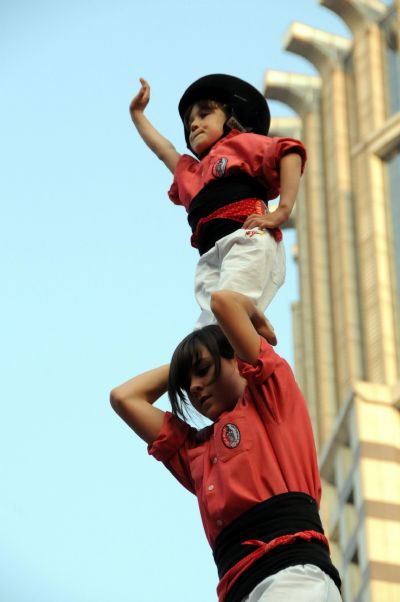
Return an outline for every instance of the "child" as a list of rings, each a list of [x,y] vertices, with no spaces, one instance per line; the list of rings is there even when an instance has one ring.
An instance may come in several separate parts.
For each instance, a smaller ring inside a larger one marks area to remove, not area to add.
[[[219,325],[211,325],[194,331],[183,340],[174,352],[171,363],[138,376],[113,390],[110,397],[113,408],[148,445],[149,453],[164,463],[181,484],[197,496],[203,525],[221,578],[217,590],[219,602],[293,601],[298,602],[336,602],[340,600],[340,578],[330,559],[328,543],[324,535],[318,512],[321,490],[312,429],[306,405],[288,364],[276,354],[269,343],[275,337],[266,318],[246,296],[230,291],[212,293],[211,308]],[[182,418],[190,406],[212,421],[210,426],[198,431],[187,424]],[[173,413],[162,411],[152,405],[168,389]]]
[[[179,104],[179,112],[183,122],[187,146],[197,158],[179,154],[171,143],[156,130],[143,114],[150,97],[150,88],[145,80],[141,79],[141,89],[130,105],[131,117],[141,137],[175,176],[168,195],[174,203],[185,207],[192,232],[191,243],[199,249],[200,257],[195,278],[195,295],[202,311],[196,327],[215,322],[210,306],[210,296],[215,290],[227,289],[243,293],[253,300],[259,309],[264,311],[285,278],[285,257],[279,228],[291,215],[306,157],[305,149],[301,142],[288,138],[271,138],[267,136],[270,120],[268,105],[260,92],[243,80],[227,75],[217,74],[203,77],[192,84],[183,95]],[[267,202],[281,194],[277,210],[268,214]]]

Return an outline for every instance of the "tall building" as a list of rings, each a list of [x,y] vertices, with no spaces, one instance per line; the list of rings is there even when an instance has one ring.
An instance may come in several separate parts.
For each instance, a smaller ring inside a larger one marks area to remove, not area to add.
[[[399,602],[400,596],[400,153],[400,0],[389,6],[379,0],[320,0],[321,5],[337,14],[352,32],[345,38],[295,22],[286,34],[285,49],[307,58],[317,68],[317,76],[268,71],[265,80],[265,97],[287,103],[299,117],[275,120],[271,128],[276,135],[300,135],[308,150],[309,158],[294,219],[297,234],[296,257],[299,269],[300,298],[293,308],[296,373],[309,405],[316,436],[324,488],[322,514],[331,544],[333,558],[342,576],[344,602]]]

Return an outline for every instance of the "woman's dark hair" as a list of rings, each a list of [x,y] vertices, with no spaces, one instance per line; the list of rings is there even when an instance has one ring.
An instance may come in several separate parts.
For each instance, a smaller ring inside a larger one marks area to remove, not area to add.
[[[177,347],[174,352],[170,364],[168,388],[168,393],[173,413],[179,417],[185,419],[188,414],[188,410],[191,406],[187,396],[190,388],[191,375],[194,364],[200,359],[200,347],[204,346],[209,351],[214,363],[214,380],[218,379],[221,368],[221,357],[231,360],[234,356],[234,351],[228,340],[218,325],[209,325],[193,332],[186,336]]]

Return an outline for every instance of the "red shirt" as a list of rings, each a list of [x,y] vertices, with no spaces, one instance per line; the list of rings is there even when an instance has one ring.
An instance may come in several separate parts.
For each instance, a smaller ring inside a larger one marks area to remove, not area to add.
[[[199,161],[190,155],[185,154],[181,156],[175,169],[173,183],[168,193],[170,198],[175,204],[182,205],[188,210],[191,201],[200,191],[210,181],[231,175],[244,174],[257,178],[266,188],[266,201],[276,198],[280,192],[280,182],[279,163],[283,156],[292,152],[300,154],[302,161],[302,171],[303,171],[306,159],[306,149],[300,141],[289,138],[274,138],[252,133],[242,133],[234,129],[224,137],[215,143],[207,155]]]
[[[209,542],[212,548],[216,538],[226,525],[256,504],[278,494],[289,492],[305,492],[320,502],[321,488],[312,428],[306,404],[287,362],[277,354],[264,339],[260,339],[260,353],[256,367],[238,359],[240,374],[248,381],[243,395],[232,411],[223,413],[215,423],[199,431],[167,412],[160,433],[149,449],[149,453],[164,463],[181,484],[197,496],[203,524]]]

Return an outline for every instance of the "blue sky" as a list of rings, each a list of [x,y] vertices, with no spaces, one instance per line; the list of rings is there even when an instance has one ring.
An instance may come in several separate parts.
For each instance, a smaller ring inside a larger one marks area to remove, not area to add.
[[[141,142],[130,121],[128,107],[141,75],[153,86],[148,116],[182,153],[186,150],[176,104],[185,88],[196,78],[211,72],[226,72],[242,77],[260,89],[267,68],[314,74],[314,68],[303,59],[282,51],[282,38],[293,20],[348,36],[344,23],[314,0],[248,1],[172,1],[4,0],[0,7],[0,37],[2,93],[0,97],[0,201],[1,355],[2,389],[0,447],[0,599],[4,602],[178,602],[215,600],[216,572],[202,529],[195,498],[185,491],[162,466],[147,455],[146,447],[113,413],[108,403],[109,389],[135,374],[168,361],[177,342],[192,329],[198,313],[192,292],[196,253],[190,246],[185,214],[166,199],[171,175]],[[297,297],[297,280],[290,253],[295,234],[287,232],[288,279],[268,313],[280,339],[278,351],[292,362],[291,319],[290,305]],[[273,116],[291,113],[278,103],[271,103]]]

